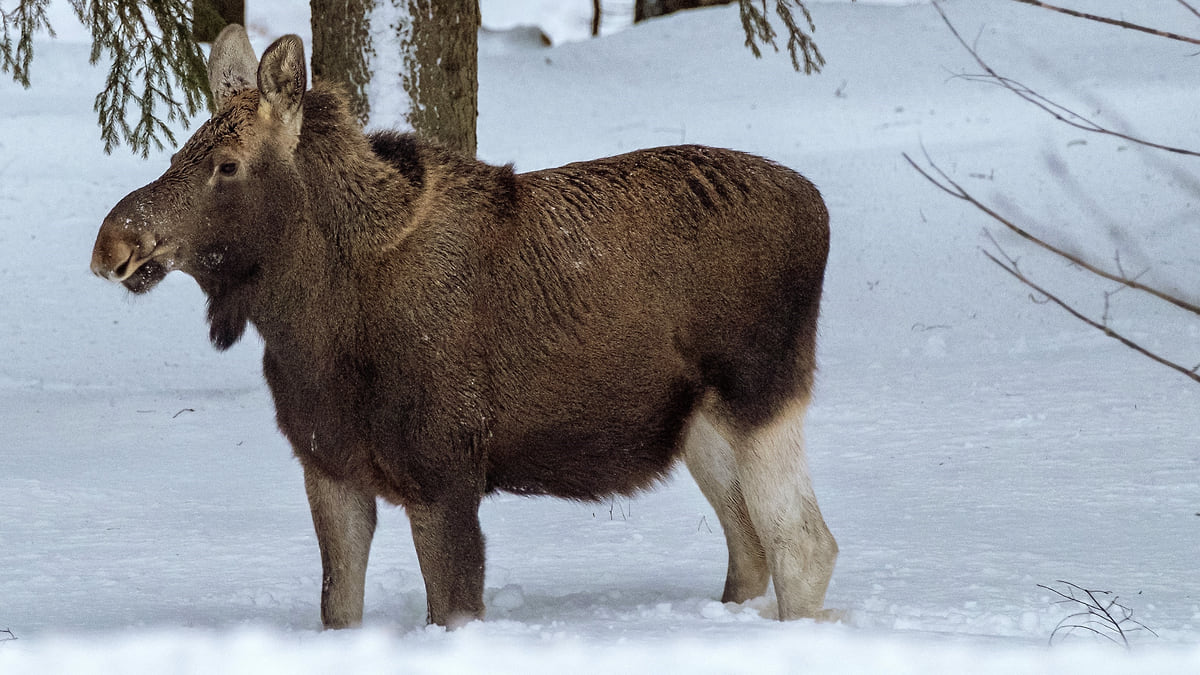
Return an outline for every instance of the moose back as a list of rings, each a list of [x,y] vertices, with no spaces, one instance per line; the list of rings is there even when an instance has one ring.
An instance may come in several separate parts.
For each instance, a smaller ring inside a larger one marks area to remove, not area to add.
[[[723,600],[737,603],[763,594],[773,577],[781,620],[820,614],[837,551],[813,493],[800,433],[813,381],[818,310],[829,240],[828,213],[816,188],[802,176],[770,161],[734,151],[696,146],[666,147],[518,175],[397,132],[362,134],[338,89],[319,83],[308,91],[303,47],[296,35],[279,38],[257,61],[242,27],[230,26],[214,44],[208,74],[218,110],[176,154],[162,177],[122,199],[105,218],[93,250],[92,272],[142,294],[175,269],[194,277],[207,296],[211,340],[221,350],[237,341],[251,322],[264,341],[263,369],[275,401],[278,424],[302,464],[323,567],[321,614],[326,628],[360,624],[365,574],[379,496],[404,508],[410,521],[433,623],[453,626],[483,616],[484,542],[477,514],[482,497],[496,490],[588,500],[649,488],[682,458],[718,515],[730,551]]]

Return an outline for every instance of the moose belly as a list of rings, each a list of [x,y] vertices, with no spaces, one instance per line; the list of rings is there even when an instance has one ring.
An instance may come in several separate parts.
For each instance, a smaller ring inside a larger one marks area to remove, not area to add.
[[[617,493],[629,493],[648,486],[665,475],[680,451],[683,430],[694,409],[696,398],[691,387],[682,386],[651,398],[616,400],[595,400],[587,409],[565,404],[558,409],[559,415],[541,417],[532,411],[522,417],[520,430],[507,433],[503,427],[496,428],[488,448],[487,489],[524,494],[542,494],[575,499],[593,500]]]

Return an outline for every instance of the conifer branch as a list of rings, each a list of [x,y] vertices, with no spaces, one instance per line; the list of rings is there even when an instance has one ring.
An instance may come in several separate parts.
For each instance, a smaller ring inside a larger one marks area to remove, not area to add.
[[[774,9],[788,33],[787,48],[794,70],[800,71],[802,67],[806,74],[817,73],[826,62],[811,35],[817,29],[810,13],[802,0],[776,0]],[[769,45],[777,51],[779,50],[776,40],[777,34],[767,16],[769,12],[766,0],[739,0],[739,10],[741,22],[746,36],[745,46],[749,48],[756,58],[761,58],[762,54],[759,44]],[[799,9],[808,27],[807,33],[797,22],[791,6],[792,2]],[[803,55],[803,66],[799,59]]]
[[[51,0],[22,0],[9,12],[0,7],[0,72],[7,72],[12,74],[14,80],[27,89],[30,85],[29,72],[33,51],[33,37],[39,30],[45,29],[52,38],[55,34],[45,13],[46,8]],[[16,38],[14,45],[14,31]]]
[[[152,2],[137,2],[133,0],[71,0],[77,15],[90,30],[93,37],[90,61],[94,66],[106,53],[111,62],[105,88],[95,99],[94,109],[97,115],[106,154],[123,141],[145,158],[151,149],[163,150],[164,143],[177,144],[168,122],[182,121],[186,128],[188,118],[208,104],[207,75],[202,52],[191,34],[191,7],[183,0],[156,0]],[[159,115],[159,105],[166,109]]]
[[[160,150],[176,141],[169,122],[182,122],[186,128],[188,119],[207,105],[209,95],[204,57],[192,34],[192,9],[188,0],[69,0],[73,10],[93,36],[89,60],[93,66],[103,59],[111,62],[103,90],[96,97],[94,105],[106,154],[123,142],[145,158],[152,147]],[[55,35],[45,12],[51,0],[18,0],[13,10],[0,10],[0,72],[9,72],[24,88],[29,86],[34,37],[44,28],[51,37]]]

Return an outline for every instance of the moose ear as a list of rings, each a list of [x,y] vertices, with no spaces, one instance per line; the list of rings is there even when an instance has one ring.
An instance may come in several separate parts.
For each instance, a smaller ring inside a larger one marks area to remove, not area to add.
[[[209,82],[216,110],[224,108],[232,97],[242,91],[255,87],[258,64],[245,29],[239,24],[230,24],[225,27],[214,41],[208,65]]]
[[[258,68],[257,80],[260,97],[259,115],[266,117],[272,117],[282,123],[285,129],[298,137],[302,120],[302,102],[307,83],[307,77],[302,40],[297,35],[285,35],[274,42],[266,51]]]

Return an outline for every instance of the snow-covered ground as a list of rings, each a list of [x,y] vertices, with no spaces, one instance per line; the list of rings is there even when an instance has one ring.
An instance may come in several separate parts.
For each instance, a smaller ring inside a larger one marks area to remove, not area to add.
[[[170,154],[103,156],[91,106],[104,72],[86,65],[88,46],[70,35],[36,45],[33,89],[0,80],[0,524],[0,625],[20,639],[0,642],[0,673],[611,672],[1200,672],[1200,442],[1197,435],[1200,389],[1030,295],[980,254],[986,218],[925,183],[900,156],[925,151],[963,185],[1068,246],[1171,284],[1195,298],[1200,281],[1195,164],[1068,128],[1000,89],[952,76],[977,70],[928,4],[810,3],[828,66],[818,77],[793,74],[785,53],[756,61],[743,47],[736,7],[677,14],[595,39],[542,49],[489,32],[481,44],[479,156],[526,170],[666,143],[693,142],[746,149],[777,159],[814,179],[831,205],[834,237],[822,321],[819,382],[807,432],[818,495],[842,551],[826,603],[847,613],[842,624],[775,623],[772,600],[722,606],[725,547],[714,515],[684,471],[655,493],[595,505],[498,495],[480,513],[488,540],[488,621],[451,633],[424,627],[424,593],[403,511],[383,508],[368,575],[366,629],[338,634],[319,633],[320,564],[297,465],[275,427],[253,336],[223,355],[209,348],[201,293],[190,279],[175,274],[147,297],[132,298],[87,272],[95,229],[117,199],[163,172]],[[1012,2],[945,1],[954,23],[998,69],[1098,119],[1170,144],[1200,149],[1200,97],[1193,47],[1059,16]],[[1040,587],[1061,580],[1116,593],[1156,635],[1133,632],[1129,654],[1084,631],[1045,645],[1057,623],[1074,610]],[[1111,296],[1111,325],[1189,364],[1200,361],[1198,323],[1126,292]],[[1104,312],[1103,285],[991,228],[1025,271],[1098,316]],[[1077,7],[1200,35],[1200,21],[1172,0],[1079,0]],[[279,2],[251,3],[250,23],[267,38],[305,25]],[[484,18],[520,14],[484,1]],[[497,27],[530,21],[494,18]]]

